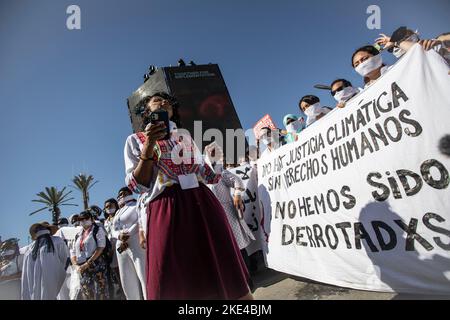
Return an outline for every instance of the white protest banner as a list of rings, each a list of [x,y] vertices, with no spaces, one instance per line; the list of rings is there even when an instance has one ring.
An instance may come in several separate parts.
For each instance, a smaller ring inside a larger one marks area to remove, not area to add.
[[[420,45],[416,45],[375,83],[348,102],[346,108],[334,110],[302,132],[297,142],[286,145],[261,158],[258,162],[259,196],[264,206],[266,228],[269,238],[266,256],[269,267],[287,273],[339,286],[375,291],[450,294],[450,203],[449,182],[450,158],[439,151],[438,143],[443,136],[450,133],[450,84],[449,67],[433,49],[425,53]]]
[[[230,169],[229,171],[241,178],[244,184],[245,190],[242,197],[244,204],[244,219],[253,234],[255,239],[246,249],[248,255],[251,255],[257,251],[262,249],[261,240],[262,239],[260,222],[261,220],[260,207],[258,197],[258,189],[257,172],[256,167],[249,164]]]

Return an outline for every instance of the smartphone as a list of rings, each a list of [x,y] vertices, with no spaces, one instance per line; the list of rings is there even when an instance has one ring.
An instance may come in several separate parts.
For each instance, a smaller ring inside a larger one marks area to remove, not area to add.
[[[166,134],[163,139],[166,140],[170,138],[170,128],[168,112],[163,110],[159,110],[159,111],[152,112],[150,115],[150,123],[155,124],[162,122],[165,124],[166,128]]]

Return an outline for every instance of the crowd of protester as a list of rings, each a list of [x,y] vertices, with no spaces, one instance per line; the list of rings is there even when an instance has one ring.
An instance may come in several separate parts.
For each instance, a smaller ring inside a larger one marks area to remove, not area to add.
[[[220,162],[211,161],[212,153],[208,145],[203,156],[191,138],[177,133],[181,126],[176,99],[161,91],[143,99],[143,131],[128,136],[124,150],[126,186],[119,190],[116,197],[105,200],[103,208],[93,206],[79,213],[60,219],[57,226],[44,222],[34,224],[28,229],[33,242],[20,249],[15,238],[0,243],[1,282],[20,283],[20,289],[10,290],[10,294],[26,300],[57,299],[66,300],[149,299],[252,299],[253,283],[248,270],[251,263],[245,250],[255,238],[244,220],[242,194],[245,190],[242,180]],[[374,83],[392,67],[383,63],[381,52],[386,50],[399,59],[415,44],[419,43],[426,50],[434,50],[448,62],[450,34],[446,33],[432,40],[420,40],[418,33],[403,27],[398,29],[389,37],[383,34],[375,40],[376,45],[368,45],[355,50],[351,58],[352,67],[362,78],[363,88],[354,87],[347,79],[339,78],[332,82],[329,88],[338,108],[344,108],[348,102]],[[298,114],[287,114],[283,119],[284,131],[263,127],[260,132],[260,140],[266,147],[261,156],[271,152],[280,145],[297,141],[305,128],[325,117],[332,109],[321,105],[319,96],[308,94],[300,97]],[[168,113],[170,138],[164,140],[167,130],[163,123],[150,125],[148,120],[151,113],[162,109]],[[173,150],[184,149],[183,161],[173,161]],[[258,156],[250,155],[252,161]]]
[[[366,45],[355,50],[351,58],[351,65],[355,72],[362,76],[363,88],[353,86],[351,82],[343,78],[339,78],[333,81],[329,87],[329,91],[335,100],[337,108],[344,108],[349,100],[355,97],[374,83],[382,76],[389,71],[392,67],[383,63],[382,52],[385,51],[394,55],[397,59],[401,59],[407,51],[411,49],[414,44],[420,44],[425,51],[434,50],[443,58],[447,64],[450,64],[450,33],[444,33],[433,39],[420,39],[418,32],[403,26],[397,29],[389,36],[382,34],[375,40],[373,45]],[[262,128],[260,132],[261,137],[260,141],[265,145],[265,149],[262,154],[269,153],[279,146],[289,143],[297,141],[300,134],[304,129],[328,114],[333,109],[321,105],[319,97],[311,94],[307,94],[300,98],[298,105],[299,109],[298,115],[292,114],[287,114],[283,120],[284,129],[279,129],[273,130],[268,127]]]

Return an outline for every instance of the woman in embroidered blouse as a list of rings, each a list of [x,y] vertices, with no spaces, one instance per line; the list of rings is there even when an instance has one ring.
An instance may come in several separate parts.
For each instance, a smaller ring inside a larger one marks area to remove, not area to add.
[[[204,163],[200,153],[190,137],[177,130],[178,122],[178,110],[174,98],[165,93],[160,92],[144,99],[142,103],[145,109],[142,117],[147,120],[150,113],[160,109],[167,111],[170,119],[170,139],[163,140],[166,129],[162,123],[149,125],[141,132],[131,135],[127,139],[124,152],[126,172],[126,182],[129,188],[140,195],[138,202],[141,214],[145,211],[146,215],[147,285],[147,299],[252,299],[247,283],[248,273],[229,225],[223,208],[206,184],[217,183],[220,178],[209,166]]]

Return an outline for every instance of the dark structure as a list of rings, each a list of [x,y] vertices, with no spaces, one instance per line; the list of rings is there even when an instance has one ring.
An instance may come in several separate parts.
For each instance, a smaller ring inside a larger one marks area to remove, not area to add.
[[[227,157],[225,161],[229,163],[236,163],[245,154],[238,154],[238,143],[247,145],[243,133],[239,138],[231,137],[230,131],[226,137],[226,129],[243,129],[240,122],[220,70],[218,64],[193,65],[157,68],[133,94],[128,99],[128,108],[134,133],[141,130],[141,119],[139,107],[139,103],[143,97],[159,91],[165,91],[176,97],[180,106],[179,112],[183,128],[187,129],[198,144],[198,138],[194,134],[194,121],[202,121],[201,135],[207,130],[214,128],[220,131],[224,139],[222,146]],[[233,156],[226,151],[226,139],[235,139],[235,151]],[[208,137],[199,148],[203,149],[212,140]]]

